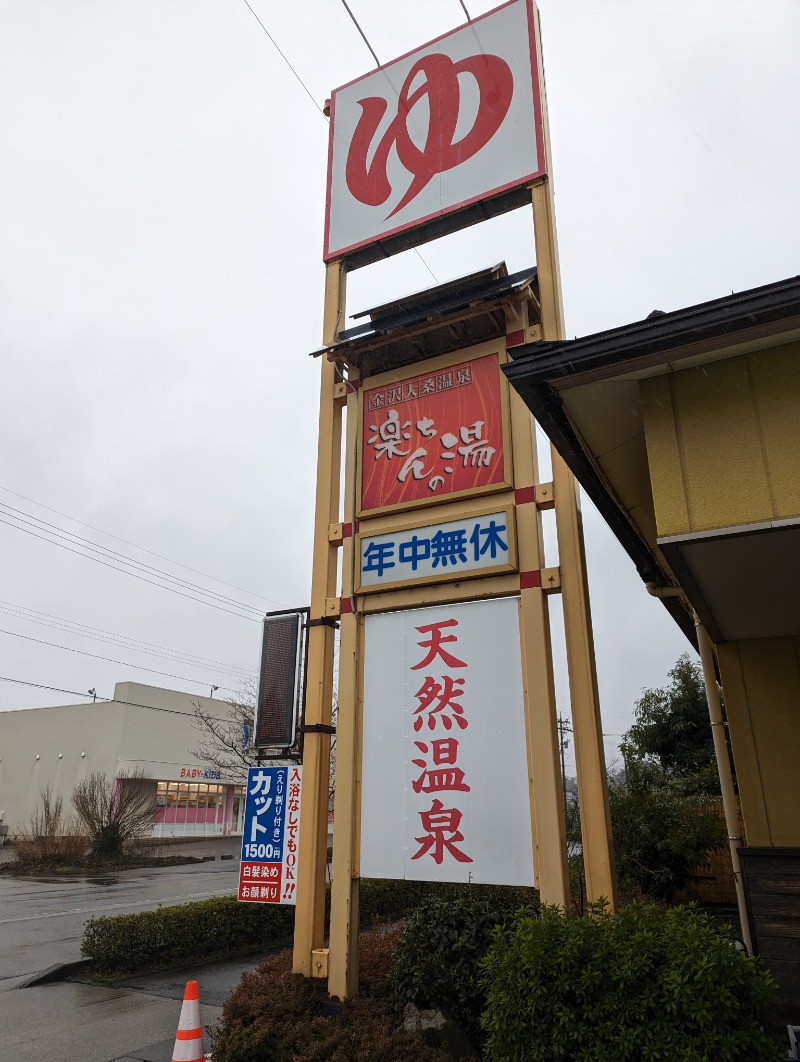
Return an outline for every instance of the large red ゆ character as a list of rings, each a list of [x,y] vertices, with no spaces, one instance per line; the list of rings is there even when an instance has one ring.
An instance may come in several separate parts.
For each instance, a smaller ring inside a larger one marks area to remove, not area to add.
[[[383,97],[367,97],[358,101],[362,111],[348,151],[345,174],[347,187],[355,198],[366,205],[379,206],[386,202],[393,190],[387,174],[387,162],[391,147],[395,147],[401,163],[413,178],[407,190],[387,218],[392,217],[418,195],[435,175],[454,168],[473,156],[491,140],[505,119],[513,94],[513,76],[508,64],[499,56],[488,54],[469,56],[455,63],[446,55],[435,53],[421,57],[408,73],[399,96],[397,113],[381,139],[369,165],[367,161],[372,141],[389,104]],[[479,104],[472,128],[458,141],[454,142],[461,101],[459,74],[471,74],[475,79],[479,92]],[[421,150],[412,141],[407,124],[409,112],[424,95],[428,95],[429,119],[425,145]],[[426,79],[411,93],[411,86],[421,72]]]

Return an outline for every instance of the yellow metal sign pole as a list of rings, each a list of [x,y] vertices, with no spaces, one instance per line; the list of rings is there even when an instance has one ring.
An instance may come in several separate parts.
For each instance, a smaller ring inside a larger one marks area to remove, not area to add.
[[[562,781],[559,764],[559,745],[548,604],[539,574],[539,586],[521,586],[519,603],[522,670],[531,813],[533,856],[537,884],[542,902],[567,907],[570,901]],[[520,397],[512,393],[510,400],[515,479],[518,488],[533,488],[534,496],[528,503],[516,506],[520,572],[540,573],[545,564],[540,511],[535,499],[538,476],[534,422]]]
[[[590,901],[606,897],[612,911],[618,902],[604,752],[597,685],[582,523],[576,481],[558,453],[551,447],[559,560],[573,726],[587,896]],[[532,199],[543,340],[565,339],[552,183],[546,178],[532,187]],[[544,79],[540,72],[546,159],[550,158]],[[539,70],[543,71],[540,53]]]
[[[618,901],[601,719],[600,715],[582,522],[576,481],[562,459],[554,454],[553,458],[558,548],[562,575],[562,594],[578,790],[587,899],[596,901],[604,897],[613,912]]]
[[[321,368],[317,479],[308,657],[305,720],[306,727],[331,725],[333,686],[334,627],[326,624],[326,602],[336,594],[338,541],[330,529],[339,518],[342,410],[335,396],[336,375],[333,363],[322,357]],[[304,737],[304,763],[299,844],[293,963],[294,972],[309,976],[325,973],[314,965],[322,961],[312,953],[322,949],[324,941],[324,909],[331,735],[322,731],[308,730]],[[333,341],[344,311],[344,271],[338,261],[327,265],[322,341],[327,344]]]
[[[354,584],[355,544],[355,492],[358,472],[357,451],[358,414],[358,395],[348,384],[344,508],[346,524],[352,532],[344,541],[342,559],[342,600],[339,657],[336,762],[336,787],[334,809],[334,843],[331,896],[330,952],[328,988],[329,996],[344,1000],[357,994],[359,973],[358,953],[360,882],[361,748],[361,639],[363,635],[363,622],[355,612]]]

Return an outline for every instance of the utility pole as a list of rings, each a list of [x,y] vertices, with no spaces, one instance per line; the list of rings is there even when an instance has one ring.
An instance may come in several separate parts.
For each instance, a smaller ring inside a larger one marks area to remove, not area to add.
[[[560,714],[558,720],[559,739],[561,763],[562,783],[564,806],[565,822],[568,818],[568,801],[566,787],[565,758],[565,750],[569,745],[569,741],[564,735],[573,732],[570,723]]]

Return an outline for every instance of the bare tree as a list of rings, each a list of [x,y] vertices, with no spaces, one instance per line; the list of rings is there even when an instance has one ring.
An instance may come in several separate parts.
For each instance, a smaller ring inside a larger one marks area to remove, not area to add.
[[[145,771],[137,768],[131,771],[121,771],[113,783],[103,772],[94,772],[77,784],[72,792],[72,803],[78,817],[91,836],[92,854],[95,858],[106,860],[121,859],[124,844],[150,832],[153,824],[154,800],[151,788],[142,784],[149,778]]]
[[[193,713],[196,729],[200,732],[201,743],[191,752],[197,759],[209,764],[217,770],[228,780],[242,784],[246,782],[248,768],[257,765],[257,749],[251,744],[255,709],[255,684],[244,687],[239,696],[227,700],[228,710],[226,714],[220,715],[209,711],[197,702],[193,702]],[[336,740],[335,733],[331,740],[331,752],[329,776],[329,803],[331,807],[335,788]],[[332,725],[336,726],[338,710],[335,688],[332,710]]]
[[[27,825],[17,828],[15,854],[19,862],[51,861],[79,862],[86,852],[89,842],[87,835],[73,819],[64,817],[62,797],[53,795],[49,786],[40,792],[40,803],[34,809]]]
[[[251,742],[253,728],[255,697],[254,685],[246,686],[238,696],[227,701],[228,711],[222,716],[209,711],[197,702],[193,702],[193,715],[196,728],[200,733],[200,744],[191,752],[197,759],[209,764],[221,773],[226,779],[244,784],[248,768],[257,764],[256,752]]]

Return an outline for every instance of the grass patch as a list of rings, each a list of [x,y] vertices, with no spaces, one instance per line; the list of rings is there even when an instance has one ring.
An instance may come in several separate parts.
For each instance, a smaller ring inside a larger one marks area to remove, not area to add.
[[[132,869],[176,866],[203,862],[201,858],[186,856],[167,856],[161,857],[141,855],[124,856],[121,860],[103,861],[88,859],[74,859],[67,862],[58,857],[22,860],[18,858],[0,863],[0,875],[27,877],[79,877],[103,875]]]

